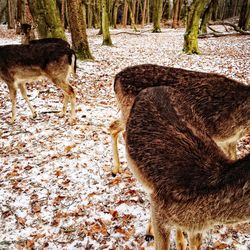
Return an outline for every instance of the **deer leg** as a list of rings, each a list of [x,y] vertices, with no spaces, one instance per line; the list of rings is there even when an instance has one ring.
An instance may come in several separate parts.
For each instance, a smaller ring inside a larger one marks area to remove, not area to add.
[[[32,113],[32,117],[34,118],[37,117],[37,113],[36,111],[31,104],[28,98],[26,88],[26,84],[24,83],[20,84],[19,83],[19,88],[21,92],[22,96],[27,103]]]
[[[69,99],[69,97],[68,96],[64,94],[63,107],[61,113],[60,111],[58,115],[61,119],[62,116],[63,118],[66,112]]]
[[[121,121],[120,120],[116,120],[112,122],[109,128],[109,131],[111,136],[112,146],[113,158],[113,162],[112,175],[115,176],[118,172],[121,173],[122,171],[122,170],[119,158],[118,145],[118,139],[119,133],[123,131],[124,129],[124,128]]]
[[[202,235],[203,234],[199,233],[194,234],[190,233],[189,238],[189,250],[199,250],[201,246],[202,242]]]
[[[69,122],[71,125],[75,123],[76,117],[75,112],[75,108],[76,98],[74,90],[72,86],[65,82],[60,82],[57,80],[53,80],[54,84],[63,90],[64,94],[64,98],[62,111],[59,114],[59,116],[63,117],[66,112],[68,101],[70,102],[71,106],[70,117]]]
[[[12,87],[11,89],[10,85],[8,85],[9,89],[10,96],[12,107],[12,115],[10,123],[13,124],[15,122],[16,118],[16,89]],[[12,86],[14,85],[13,83]]]
[[[151,241],[154,237],[153,227],[151,221],[151,217],[148,223],[146,233],[146,238],[145,236],[146,241]]]
[[[151,200],[152,212],[151,217],[151,221],[153,228],[154,234],[155,248],[158,250],[169,250],[170,248],[170,235],[171,229],[170,227],[166,227],[166,223],[162,224],[162,220],[161,214],[154,210],[156,209],[154,208],[156,204]],[[159,213],[159,219],[158,217],[157,213],[158,215]]]
[[[184,235],[182,231],[182,229],[181,231],[178,227],[176,230],[176,246],[177,250],[186,250],[186,244]]]

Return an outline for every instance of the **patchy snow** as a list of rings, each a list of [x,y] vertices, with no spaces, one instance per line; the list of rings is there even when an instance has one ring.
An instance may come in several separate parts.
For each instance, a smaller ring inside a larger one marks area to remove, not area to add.
[[[233,36],[198,40],[202,55],[187,55],[182,53],[184,29],[165,29],[159,34],[151,34],[147,26],[144,31],[135,35],[124,33],[124,30],[111,30],[113,47],[102,46],[102,37],[96,35],[98,30],[88,30],[90,48],[96,60],[91,62],[78,62],[77,77],[70,80],[77,93],[77,125],[69,126],[66,118],[58,118],[55,113],[45,112],[59,110],[62,105],[62,93],[48,81],[39,81],[28,84],[28,91],[32,103],[39,113],[38,119],[30,119],[30,111],[18,92],[17,101],[17,122],[12,126],[8,124],[11,107],[6,84],[0,84],[0,189],[0,249],[132,249],[153,249],[152,244],[145,241],[144,236],[149,216],[149,202],[141,186],[133,176],[127,167],[124,151],[124,143],[121,137],[119,146],[124,173],[113,178],[110,172],[112,165],[111,142],[108,131],[108,127],[112,120],[118,117],[118,113],[112,86],[114,75],[126,66],[144,63],[153,63],[202,71],[219,73],[248,84],[250,79],[250,41],[248,36]],[[250,225],[246,223],[232,227],[217,226],[205,235],[202,249],[250,249]],[[5,26],[0,26],[0,44],[19,43],[20,39],[13,31],[8,31]],[[239,145],[239,156],[250,151],[249,138],[245,138]],[[174,247],[174,235],[172,234],[172,247]],[[133,32],[128,28],[126,32]]]

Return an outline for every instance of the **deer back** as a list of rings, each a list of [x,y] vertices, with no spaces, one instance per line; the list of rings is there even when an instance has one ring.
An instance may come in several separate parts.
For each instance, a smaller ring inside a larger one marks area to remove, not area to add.
[[[250,87],[221,75],[210,73],[206,73],[155,65],[149,64],[139,65],[131,67],[125,69],[116,75],[114,84],[114,88],[119,107],[121,110],[124,120],[126,121],[135,98],[143,89],[151,87],[164,86],[170,86],[177,89],[185,95],[190,104],[196,111],[203,120],[209,134],[219,140],[222,140],[226,137],[235,136],[239,138],[244,134],[250,131]]]

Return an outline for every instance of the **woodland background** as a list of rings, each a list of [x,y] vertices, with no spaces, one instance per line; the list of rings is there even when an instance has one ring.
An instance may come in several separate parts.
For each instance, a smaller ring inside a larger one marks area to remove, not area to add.
[[[160,30],[155,30],[154,9],[158,1],[109,1],[104,3],[100,1],[49,1],[1,1],[0,44],[20,44],[21,38],[18,29],[18,22],[33,24],[37,37],[65,37],[77,52],[80,58],[89,60],[78,60],[76,76],[69,79],[77,94],[77,123],[73,126],[69,126],[65,118],[59,119],[55,114],[62,106],[62,93],[48,81],[36,81],[28,84],[28,91],[32,103],[40,114],[36,120],[30,118],[30,111],[19,93],[17,101],[17,122],[13,125],[8,124],[11,108],[7,85],[0,81],[0,249],[104,249],[135,250],[154,249],[151,242],[146,242],[144,237],[149,215],[149,203],[146,195],[141,186],[133,176],[127,166],[124,151],[123,139],[120,138],[119,149],[121,153],[122,167],[126,170],[123,174],[112,177],[111,172],[112,162],[111,141],[108,130],[109,124],[119,116],[112,85],[115,74],[127,66],[144,63],[152,63],[201,71],[219,73],[247,84],[250,82],[250,57],[249,20],[245,23],[246,27],[241,25],[242,11],[249,17],[249,1],[180,1],[179,24],[174,26],[174,12],[177,1],[159,1],[162,11],[160,17]],[[248,250],[250,245],[250,223],[245,223],[228,227],[219,225],[208,231],[204,236],[202,249],[231,249]],[[206,2],[198,20],[201,25],[205,11],[209,11],[210,2],[216,2],[218,7],[212,11],[207,24],[207,32],[196,30],[198,50],[183,52],[185,35],[187,31],[187,19],[193,3]],[[238,143],[238,158],[250,151],[249,137],[245,137]],[[78,24],[72,24],[70,12],[72,6],[76,8],[75,17],[84,17],[74,21],[82,25],[79,33],[73,33]],[[112,46],[108,46],[105,30],[103,10],[107,10],[109,23],[108,31]],[[29,8],[30,4],[41,4],[35,13]],[[56,21],[50,22],[49,13],[60,22],[55,26]],[[171,249],[175,249],[174,231],[172,235]],[[143,23],[143,6],[147,6]],[[113,19],[114,15],[117,3],[117,18]],[[79,4],[69,6],[71,2]]]

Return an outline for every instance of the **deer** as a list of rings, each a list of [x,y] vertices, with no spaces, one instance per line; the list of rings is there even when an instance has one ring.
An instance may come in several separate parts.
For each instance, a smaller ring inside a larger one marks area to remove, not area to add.
[[[20,26],[21,42],[21,44],[29,44],[30,42],[31,41],[36,39],[35,31],[35,27],[30,24],[26,23],[21,23]]]
[[[74,89],[68,82],[69,75],[76,72],[76,56],[74,51],[67,46],[61,45],[57,43],[46,42],[48,43],[41,42],[43,43],[39,43],[24,45],[8,45],[0,46],[0,77],[7,85],[9,90],[11,103],[12,103],[12,115],[10,123],[13,124],[16,119],[16,97],[17,89],[19,88],[23,97],[27,103],[32,113],[32,117],[35,118],[38,114],[31,104],[28,98],[26,88],[26,82],[37,80],[43,78],[47,78],[52,81],[55,85],[62,90],[64,94],[63,107],[58,116],[63,117],[66,113],[68,102],[70,102],[71,108],[69,122],[70,124],[74,124],[76,119],[75,110],[76,97]]]
[[[185,94],[193,107],[203,119],[207,130],[214,140],[231,159],[236,159],[236,149],[237,141],[248,133],[250,133],[250,87],[242,83],[219,74],[200,72],[151,64],[142,64],[128,67],[116,74],[114,81],[114,90],[119,110],[121,111],[121,115],[120,119],[114,120],[109,127],[109,131],[111,136],[113,157],[113,161],[112,176],[123,171],[120,163],[118,149],[118,137],[120,133],[124,132],[127,119],[136,96],[144,89],[149,87],[166,86],[174,87]]]
[[[34,29],[36,29],[31,25],[26,23],[22,23],[21,25],[20,23],[21,37],[21,44],[32,44],[41,43],[39,44],[48,43],[56,43],[66,47],[70,48],[70,44],[66,41],[64,39],[58,38],[48,38],[36,39],[35,33]]]
[[[142,64],[128,67],[116,74],[114,81],[114,90],[118,105],[121,112],[121,118],[116,120],[111,123],[109,129],[111,136],[113,156],[113,161],[112,176],[122,172],[118,151],[117,143],[119,134],[125,131],[125,125],[129,115],[132,106],[137,95],[144,89],[151,87],[166,86],[170,86],[177,89],[185,94],[185,98],[189,100],[189,104],[202,118],[208,132],[213,139],[228,157],[232,159],[236,159],[236,145],[238,140],[245,135],[250,132],[250,87],[239,82],[218,74],[200,72],[151,64]],[[153,231],[150,221],[146,231],[146,240],[151,240],[153,237]],[[177,242],[182,242],[184,238],[181,230],[177,229],[177,234],[178,238]],[[182,243],[177,249],[182,249]]]
[[[185,96],[185,92],[180,91],[173,87],[160,86],[147,88],[140,92],[135,99],[126,121],[125,134],[126,155],[129,167],[150,197],[151,211],[151,217],[154,233],[156,250],[170,250],[170,230],[176,227],[187,232],[189,237],[189,250],[199,250],[202,242],[202,232],[218,224],[229,224],[250,221],[250,153],[241,159],[235,160],[229,159],[209,134],[203,119],[189,103]],[[182,245],[185,250],[184,243],[177,242],[177,246]],[[183,241],[183,235],[179,236]]]

